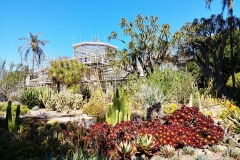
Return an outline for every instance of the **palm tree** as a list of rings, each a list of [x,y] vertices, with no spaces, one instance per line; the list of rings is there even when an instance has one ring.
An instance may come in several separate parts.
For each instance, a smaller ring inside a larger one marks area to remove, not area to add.
[[[226,7],[228,7],[228,14],[231,16],[229,17],[233,16],[233,0],[222,0],[222,15]],[[210,8],[210,7],[212,0],[206,0],[206,4],[207,8],[211,9]]]
[[[23,51],[25,51],[24,58],[25,61],[27,61],[28,54],[29,54],[31,50],[32,52],[32,74],[34,71],[34,63],[35,59],[37,61],[37,65],[39,65],[43,59],[44,59],[45,55],[43,51],[43,50],[38,46],[43,45],[44,47],[45,43],[50,42],[46,40],[38,40],[38,36],[42,34],[43,33],[39,33],[35,35],[31,35],[33,34],[30,32],[29,33],[30,39],[25,38],[21,38],[18,40],[23,40],[27,41],[27,43],[19,47],[18,52],[20,52],[22,54]]]
[[[230,35],[229,33],[230,39],[230,46],[231,62],[231,68],[232,68],[231,72],[233,88],[233,96],[235,96],[235,76],[234,61],[233,44],[233,30],[234,26],[233,28],[234,23],[233,12],[233,0],[222,0],[222,15],[226,7],[228,7],[229,20],[230,24]],[[210,8],[210,7],[212,0],[206,0],[206,4],[207,8],[211,9]]]

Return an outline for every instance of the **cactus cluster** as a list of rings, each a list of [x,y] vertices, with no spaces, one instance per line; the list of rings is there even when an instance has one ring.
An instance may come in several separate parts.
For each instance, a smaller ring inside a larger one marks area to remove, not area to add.
[[[20,105],[17,105],[16,115],[14,118],[12,115],[12,108],[11,110],[12,104],[10,100],[8,103],[8,105],[6,115],[6,124],[7,122],[9,132],[14,133],[12,132],[17,132],[18,130],[20,112]]]
[[[113,97],[113,103],[109,108],[108,112],[105,114],[106,120],[108,123],[109,124],[113,125],[113,126],[118,123],[122,121],[126,121],[130,120],[131,114],[131,106],[128,104],[127,99],[127,93],[125,89],[120,97],[119,89],[117,89],[116,92]]]

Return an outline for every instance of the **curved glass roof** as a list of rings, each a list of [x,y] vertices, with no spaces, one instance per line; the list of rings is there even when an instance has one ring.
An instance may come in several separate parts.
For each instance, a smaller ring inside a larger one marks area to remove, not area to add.
[[[117,51],[119,49],[115,46],[111,45],[107,43],[100,42],[96,40],[93,42],[84,42],[76,44],[73,44],[72,46],[74,49],[74,57],[83,56],[89,55],[96,54],[102,55],[106,53],[105,49],[107,48],[105,47],[110,47],[112,49]]]

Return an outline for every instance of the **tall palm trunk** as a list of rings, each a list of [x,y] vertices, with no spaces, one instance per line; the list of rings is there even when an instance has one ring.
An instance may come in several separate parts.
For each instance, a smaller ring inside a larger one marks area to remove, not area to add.
[[[34,63],[35,51],[32,51],[32,76],[34,73]]]

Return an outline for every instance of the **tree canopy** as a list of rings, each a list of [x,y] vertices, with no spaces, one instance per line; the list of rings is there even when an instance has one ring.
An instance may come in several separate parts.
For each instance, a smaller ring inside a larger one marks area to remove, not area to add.
[[[85,72],[86,68],[87,67],[83,64],[78,62],[78,60],[75,59],[71,60],[54,60],[50,62],[50,67],[46,69],[49,76],[53,81],[57,83],[58,89],[59,92],[60,90],[60,82],[68,87],[69,87],[74,84],[79,84],[82,77],[83,72]]]
[[[20,46],[18,50],[22,56],[22,52],[25,51],[24,58],[26,62],[27,60],[28,55],[32,50],[32,72],[34,72],[34,61],[36,61],[38,65],[40,64],[43,59],[44,59],[45,55],[43,51],[40,47],[40,45],[44,46],[46,42],[47,43],[50,41],[44,40],[40,40],[39,41],[38,36],[42,34],[43,33],[39,33],[35,35],[33,35],[30,31],[29,34],[30,39],[25,38],[21,38],[18,40],[23,40],[27,41],[27,43]]]
[[[19,89],[23,89],[25,87],[25,83],[27,75],[29,71],[28,67],[20,63],[21,64],[14,64],[13,61],[10,65],[9,70],[3,69],[2,73],[2,77],[0,80],[0,89],[3,95],[4,100],[8,100],[11,93],[13,93],[19,90]]]
[[[144,72],[147,76],[152,73],[155,67],[160,65],[170,54],[170,43],[171,39],[170,34],[170,24],[164,24],[161,26],[159,26],[158,21],[158,17],[150,16],[149,18],[148,16],[144,17],[140,15],[138,15],[135,21],[128,22],[126,18],[122,18],[120,25],[123,31],[124,36],[129,37],[130,41],[127,42],[120,38],[117,32],[113,31],[109,37],[108,36],[109,41],[114,39],[122,42],[127,46],[123,50],[117,51],[118,52],[109,49],[107,56],[110,58],[115,59],[115,61],[112,61],[111,65],[119,69],[120,70],[124,70],[130,73],[139,73],[139,63]]]
[[[182,58],[188,61],[195,61],[200,68],[204,75],[207,79],[214,78],[215,89],[218,90],[218,96],[222,96],[222,94],[227,95],[227,94],[223,79],[222,68],[225,47],[228,45],[227,41],[230,31],[229,26],[229,19],[225,19],[220,15],[211,15],[211,17],[207,19],[202,17],[200,20],[196,19],[191,23],[187,23],[174,35],[175,39],[176,55],[178,58]]]

